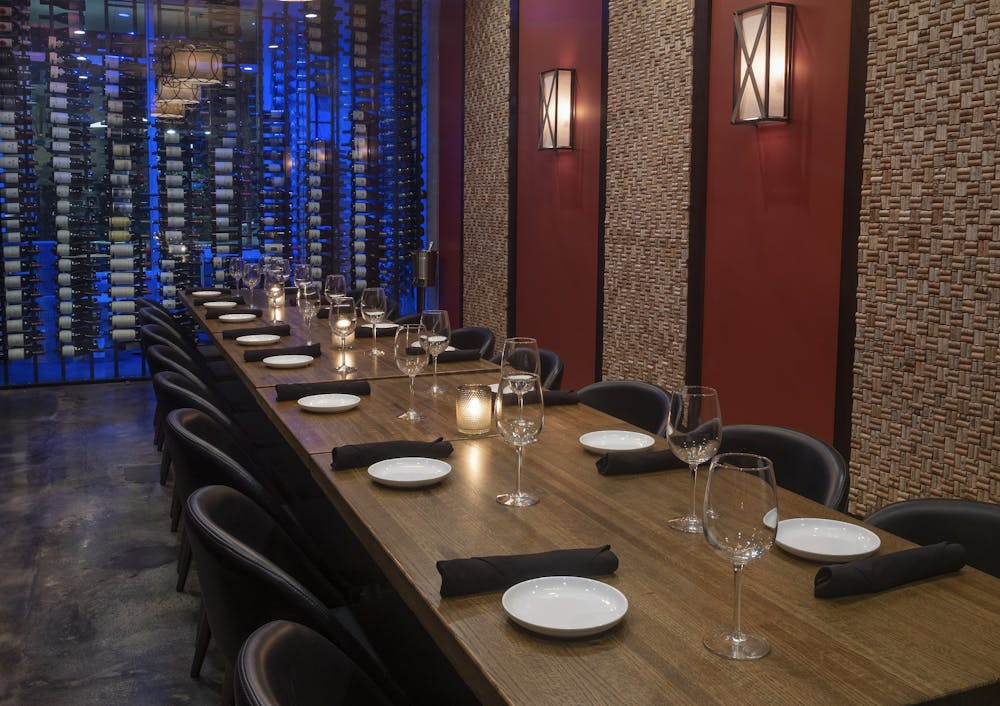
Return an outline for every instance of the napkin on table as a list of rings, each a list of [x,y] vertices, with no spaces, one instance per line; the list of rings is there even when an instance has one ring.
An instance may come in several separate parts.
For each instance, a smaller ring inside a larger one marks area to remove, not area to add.
[[[383,339],[388,340],[393,337],[398,326],[394,324],[391,328],[383,326],[388,322],[383,322],[378,329],[378,339]],[[373,329],[370,325],[360,323],[360,315],[359,322],[355,333],[358,338],[371,338]]]
[[[431,442],[425,442],[409,440],[397,441],[376,442],[364,444],[346,445],[334,448],[332,454],[332,469],[337,470],[367,466],[386,459],[406,457],[421,457],[444,458],[452,454],[453,448],[452,443],[438,439]]]
[[[479,557],[438,561],[436,565],[442,579],[440,596],[447,597],[504,589],[526,580],[546,576],[587,576],[609,574],[617,570],[619,562],[617,557],[610,549],[610,544],[599,547],[552,551],[534,554]]]
[[[610,452],[599,459],[596,463],[597,470],[600,474],[610,476],[645,473],[680,468],[688,468],[687,464],[682,462],[669,450],[653,451],[643,450],[623,451]]]
[[[838,565],[824,566],[819,569],[814,580],[814,597],[819,598],[832,598],[877,592],[907,583],[958,570],[965,566],[965,550],[961,544],[942,542],[936,544],[863,559]]]
[[[228,329],[223,332],[223,339],[234,339],[246,335],[271,334],[282,336],[286,336],[290,335],[290,328],[289,324],[274,325],[255,327],[249,327],[234,329]]]
[[[368,381],[362,380],[341,380],[317,383],[302,383],[280,384],[275,385],[277,401],[296,400],[305,396],[319,394],[342,394],[365,395],[370,394],[370,386]]]
[[[226,314],[232,314],[247,313],[252,314],[258,318],[262,316],[263,312],[262,310],[250,307],[240,306],[225,309],[211,308],[205,311],[204,315],[206,319],[214,319]]]
[[[279,348],[247,350],[244,354],[244,360],[247,362],[255,362],[260,361],[267,357],[281,355],[306,355],[318,358],[321,354],[321,350],[319,342],[309,345]]]

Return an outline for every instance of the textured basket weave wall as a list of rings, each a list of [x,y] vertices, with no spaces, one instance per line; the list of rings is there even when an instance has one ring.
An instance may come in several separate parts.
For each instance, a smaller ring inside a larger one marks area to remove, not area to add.
[[[609,0],[609,18],[605,243],[604,376],[609,379],[636,378],[675,388],[684,383],[687,310],[688,219],[690,190],[693,1],[639,2],[632,0]]]
[[[995,0],[872,0],[870,10],[865,149],[859,254],[858,304],[853,419],[851,509],[863,515],[889,502],[916,496],[955,496],[1000,502],[1000,410],[998,406],[997,354],[1000,323],[1000,176],[997,165],[998,89],[1000,82],[1000,4]]]
[[[464,140],[463,325],[488,326],[502,341],[507,329],[508,238],[509,148],[510,117],[509,112],[511,40],[509,2],[502,0],[476,0],[465,5],[465,133]]]

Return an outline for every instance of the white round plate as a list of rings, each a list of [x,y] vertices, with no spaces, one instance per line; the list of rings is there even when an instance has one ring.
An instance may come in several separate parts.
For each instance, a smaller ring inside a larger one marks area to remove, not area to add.
[[[880,539],[876,534],[861,526],[834,520],[815,518],[798,518],[780,521],[776,533],[775,543],[787,552],[803,558],[827,562],[844,562],[869,556],[879,549]]]
[[[494,383],[489,385],[491,391],[495,394],[499,391],[499,383]],[[513,390],[508,386],[504,389],[504,394],[512,394]]]
[[[248,346],[268,345],[280,341],[280,336],[273,334],[250,334],[237,337],[235,340],[238,344]]]
[[[618,451],[641,450],[654,444],[654,438],[646,434],[636,432],[615,430],[604,430],[586,433],[579,437],[579,442],[589,451],[599,454],[605,454],[609,452]]]
[[[192,296],[196,298],[210,298],[217,297],[222,295],[222,291],[212,291],[205,290],[199,291],[192,292]]]
[[[218,317],[219,321],[227,323],[246,322],[251,321],[257,318],[256,314],[248,313],[231,313],[227,314],[223,314]]]
[[[773,508],[765,514],[762,520],[763,524],[769,528],[774,529],[778,523],[778,512],[777,508]]]
[[[203,305],[207,308],[217,308],[219,309],[232,308],[237,306],[237,303],[232,301],[206,301]]]
[[[546,635],[560,637],[579,637],[597,634],[611,628],[623,619],[628,609],[628,601],[620,591],[610,585],[587,578],[568,576],[554,576],[528,580],[511,587],[503,594],[502,605],[505,612],[514,622],[533,631]]]
[[[346,394],[328,393],[330,394],[319,394],[306,396],[298,399],[296,403],[306,411],[320,413],[334,413],[346,411],[357,407],[360,403],[360,397],[350,394]]]
[[[439,459],[418,457],[403,457],[380,461],[368,467],[368,474],[373,480],[384,485],[398,487],[422,487],[438,483],[450,473],[451,465]]]
[[[307,366],[315,359],[311,356],[305,355],[276,355],[263,358],[262,362],[268,367],[275,368],[295,368]]]

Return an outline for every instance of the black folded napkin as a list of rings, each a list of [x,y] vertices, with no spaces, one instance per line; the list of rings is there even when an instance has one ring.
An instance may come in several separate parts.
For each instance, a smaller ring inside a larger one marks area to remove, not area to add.
[[[330,310],[329,306],[321,307],[317,313],[317,319],[329,319],[330,314]]]
[[[451,443],[439,438],[432,442],[426,442],[407,440],[370,443],[366,444],[346,445],[334,448],[332,454],[333,458],[332,465],[333,470],[340,470],[365,466],[387,459],[405,457],[421,457],[444,458],[452,454],[453,448]]]
[[[610,574],[617,570],[619,563],[617,556],[610,550],[610,544],[599,547],[582,549],[560,550],[534,554],[480,557],[464,559],[439,560],[436,565],[442,579],[440,596],[447,597],[504,589],[526,580],[546,576],[588,576]]]
[[[636,474],[689,467],[681,461],[669,450],[656,451],[640,450],[638,451],[623,451],[611,452],[601,457],[596,463],[597,470],[600,474],[610,476]]]
[[[438,355],[438,362],[443,363],[480,360],[481,355],[480,349],[459,349],[451,351],[445,351]]]
[[[228,329],[223,332],[223,339],[234,339],[246,335],[271,334],[282,336],[286,336],[290,335],[290,326],[287,324],[274,325],[233,329]]]
[[[569,405],[578,404],[579,400],[578,395],[575,391],[566,391],[544,390],[543,402],[546,407],[552,406]],[[524,402],[528,404],[535,404],[538,400],[538,391],[534,391],[524,394]],[[517,403],[517,395],[513,393],[506,393],[503,397],[503,404],[508,405]]]
[[[819,598],[832,598],[877,592],[900,585],[945,573],[957,571],[965,565],[965,550],[961,544],[943,542],[936,544],[859,560],[838,565],[824,566],[819,569],[814,580],[814,597]]]
[[[383,322],[378,329],[378,338],[388,340],[394,336],[398,326],[394,324],[391,328],[385,327]],[[360,316],[359,319],[359,323],[356,330],[356,336],[359,338],[372,338],[372,327],[369,325],[360,323]]]
[[[208,302],[232,302],[239,305],[245,305],[245,300],[243,296],[235,295],[231,295],[229,296],[223,296],[208,298],[196,298],[195,304],[204,306]],[[232,311],[231,307],[228,311]],[[209,307],[210,309],[214,307]]]
[[[370,395],[370,386],[367,380],[342,380],[317,383],[276,384],[276,401],[296,400],[309,395],[324,394],[339,394]]]
[[[226,309],[210,308],[205,311],[204,315],[206,319],[215,319],[225,314],[230,314],[247,313],[252,314],[257,317],[261,317],[263,313],[262,310],[250,307],[242,306],[239,306]]]
[[[314,357],[321,357],[321,350],[319,342],[310,345],[278,348],[249,350],[244,353],[244,360],[247,362],[255,362],[260,361],[267,357],[282,355],[306,355]]]

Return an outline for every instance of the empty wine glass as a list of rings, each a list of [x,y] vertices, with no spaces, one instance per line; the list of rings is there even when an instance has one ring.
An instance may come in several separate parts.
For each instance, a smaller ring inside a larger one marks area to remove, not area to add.
[[[345,276],[340,274],[331,274],[326,276],[324,283],[324,295],[328,303],[332,305],[334,297],[346,296],[347,293]]]
[[[284,290],[285,276],[280,270],[272,268],[265,270],[264,279],[264,286],[268,299],[268,303],[272,313],[272,323],[275,324],[279,323],[278,315],[278,306],[284,294]]]
[[[777,516],[774,523],[765,521],[765,515],[777,508],[777,496],[772,462],[765,457],[743,453],[724,453],[715,457],[710,467],[704,502],[704,535],[710,546],[725,558],[732,562],[734,579],[734,603],[732,627],[710,633],[704,639],[705,646],[714,653],[731,659],[742,660],[756,659],[765,656],[771,649],[765,637],[744,631],[741,622],[741,591],[745,564],[765,555],[775,539]]]
[[[426,338],[423,343],[433,359],[434,367],[433,382],[429,393],[436,395],[446,393],[446,388],[438,384],[437,377],[438,356],[447,349],[451,338],[451,329],[447,311],[441,310],[425,310],[421,315],[420,323],[426,328]]]
[[[521,485],[524,447],[537,441],[543,425],[544,417],[542,394],[527,395],[523,393],[541,389],[538,374],[518,372],[518,387],[511,387],[516,391],[520,388],[521,392],[501,394],[497,395],[495,410],[497,428],[502,438],[516,449],[517,455],[516,483],[514,491],[496,496],[497,503],[515,507],[526,507],[538,503],[538,497],[522,492]],[[530,385],[524,380],[525,376],[532,379]],[[501,381],[501,390],[505,389]]]
[[[533,338],[523,337],[512,337],[505,340],[500,365],[500,384],[498,392],[512,392],[520,397],[527,393],[540,388],[535,385],[540,376],[540,360],[537,341]]]
[[[306,329],[307,345],[312,345],[311,334],[311,325],[318,312],[320,303],[320,298],[318,284],[307,281],[298,286],[298,306]]]
[[[428,351],[420,345],[427,333],[421,324],[406,324],[398,327],[395,336],[395,358],[398,369],[410,377],[410,396],[409,409],[398,416],[403,419],[413,422],[423,419],[423,415],[416,411],[414,403],[414,384],[415,376],[426,367],[428,360]]]
[[[254,290],[260,282],[261,272],[259,264],[255,262],[244,261],[243,270],[243,280],[249,291],[249,304],[253,303]]]
[[[377,348],[377,333],[378,325],[387,315],[387,300],[383,287],[370,287],[364,289],[361,294],[360,305],[362,316],[372,327],[372,345],[371,354],[375,356],[384,355],[384,351]]]
[[[301,292],[301,287],[312,280],[311,266],[307,263],[297,263],[292,266],[292,274],[295,284]]]
[[[356,331],[357,314],[354,300],[350,297],[344,297],[335,297],[331,302],[331,307],[329,323],[334,344],[340,343],[341,351],[341,365],[334,369],[345,376],[358,370],[348,365],[346,360],[347,338]]]
[[[243,275],[244,262],[241,256],[237,255],[229,258],[227,265],[228,273],[232,279],[234,288],[236,288],[238,296],[241,294],[240,282],[241,282]]]
[[[688,514],[669,520],[668,524],[671,528],[688,533],[698,533],[702,531],[702,522],[698,515],[696,491],[697,466],[712,459],[718,450],[721,437],[721,415],[717,391],[711,387],[687,386],[672,399],[665,432],[672,451],[681,460],[689,464],[691,479],[691,506]]]

